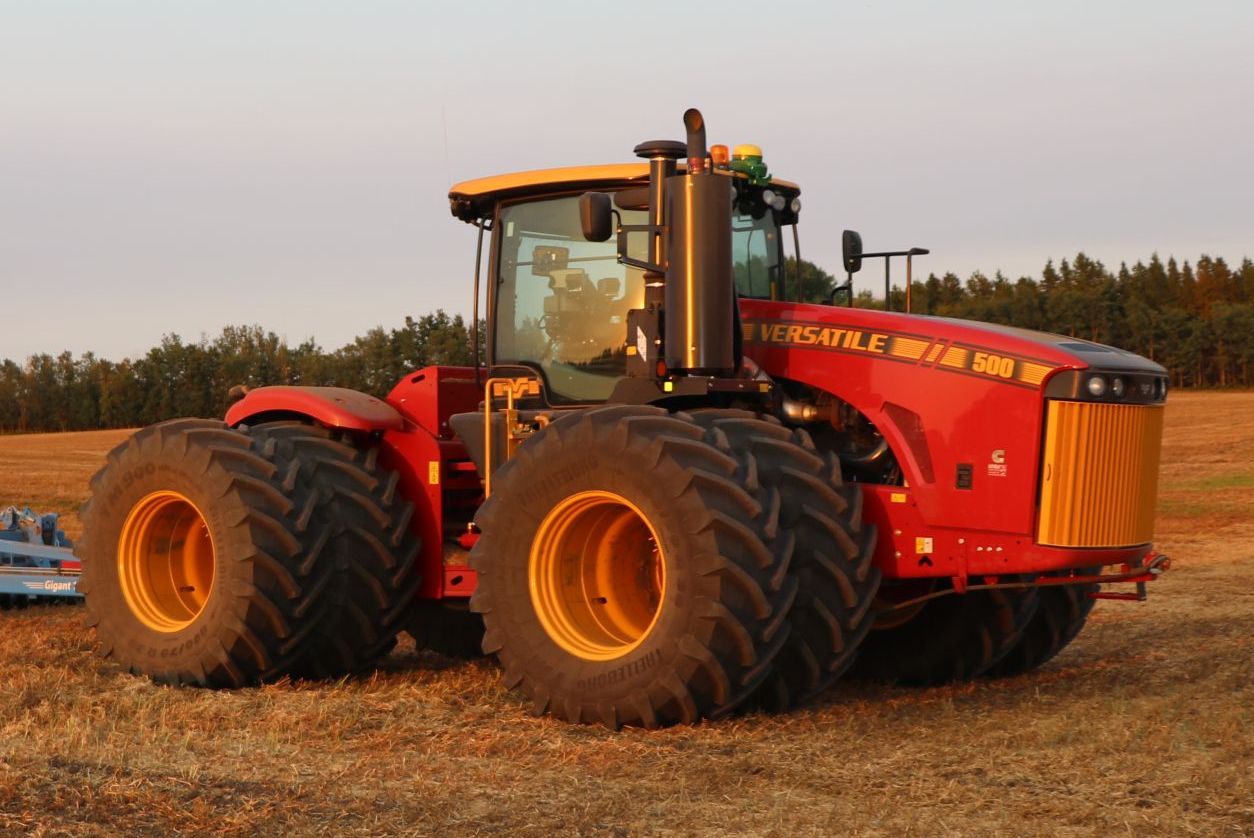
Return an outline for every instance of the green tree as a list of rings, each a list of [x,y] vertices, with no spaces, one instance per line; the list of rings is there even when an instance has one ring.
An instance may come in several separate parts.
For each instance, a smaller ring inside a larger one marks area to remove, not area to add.
[[[832,292],[838,283],[835,277],[816,264],[804,259],[800,260],[800,269],[796,257],[788,257],[785,262],[783,275],[786,293],[784,295],[786,299],[795,300],[799,298],[796,289],[799,283],[801,289],[800,300],[812,303],[826,303],[831,297]]]

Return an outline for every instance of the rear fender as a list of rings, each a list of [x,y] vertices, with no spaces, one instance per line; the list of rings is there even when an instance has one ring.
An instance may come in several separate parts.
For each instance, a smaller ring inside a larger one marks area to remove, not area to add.
[[[422,426],[408,420],[390,404],[363,393],[345,388],[272,386],[255,389],[231,407],[226,416],[228,425],[252,424],[289,419],[315,423],[330,429],[372,436],[378,449],[380,465],[397,476],[397,492],[414,504],[409,528],[423,540],[418,560],[422,567],[423,583],[418,595],[422,598],[468,597],[474,588],[475,574],[462,561],[444,562],[445,541],[443,532],[444,504],[443,490],[446,479],[446,462],[466,457],[460,441],[439,439]]]
[[[226,412],[225,421],[231,427],[287,419],[310,420],[331,429],[362,433],[378,433],[403,430],[406,421],[395,408],[383,401],[368,394],[346,388],[330,387],[268,386],[252,390]]]

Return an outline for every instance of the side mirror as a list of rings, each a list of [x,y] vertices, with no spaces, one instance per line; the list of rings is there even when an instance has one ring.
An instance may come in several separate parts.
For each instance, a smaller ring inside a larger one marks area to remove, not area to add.
[[[602,242],[608,241],[614,231],[612,202],[609,194],[598,192],[586,192],[578,200],[581,227],[584,238],[589,241]]]
[[[863,247],[860,234],[852,230],[844,230],[842,236],[842,254],[844,269],[850,274],[860,271],[862,264]]]

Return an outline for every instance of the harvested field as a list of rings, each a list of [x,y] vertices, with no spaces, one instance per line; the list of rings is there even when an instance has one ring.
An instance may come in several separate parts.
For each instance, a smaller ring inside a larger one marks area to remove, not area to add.
[[[45,608],[0,615],[0,834],[50,835],[295,834],[327,835],[432,834],[1014,836],[1161,835],[1243,836],[1254,829],[1254,393],[1182,394],[1171,395],[1162,479],[1158,542],[1176,562],[1145,603],[1101,602],[1082,636],[1044,669],[1026,676],[926,691],[843,684],[814,706],[787,716],[752,716],[692,728],[614,733],[532,717],[486,662],[457,662],[402,646],[373,677],[330,684],[282,685],[230,692],[158,687],[95,658],[77,608]],[[78,534],[74,512],[103,453],[126,433],[0,437],[0,504],[21,501],[66,513],[67,530]]]
[[[0,436],[0,508],[13,504],[28,505],[38,512],[57,512],[61,514],[61,524],[71,538],[77,537],[81,529],[78,519],[78,508],[88,495],[87,482],[93,473],[104,464],[104,454],[130,436],[131,430],[104,431],[54,434],[35,434]]]

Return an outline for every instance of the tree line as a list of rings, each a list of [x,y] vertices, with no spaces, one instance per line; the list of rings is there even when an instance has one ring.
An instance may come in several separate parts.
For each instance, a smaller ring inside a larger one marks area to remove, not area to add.
[[[141,357],[114,362],[87,352],[77,357],[68,352],[34,355],[22,365],[7,359],[0,363],[0,432],[58,431],[134,427],[181,416],[221,417],[227,408],[230,388],[238,384],[336,385],[383,395],[407,372],[431,364],[462,365],[472,363],[472,336],[466,320],[440,310],[417,318],[406,317],[402,327],[386,330],[379,326],[337,350],[327,351],[311,339],[294,346],[259,326],[229,326],[217,338],[188,342],[172,333]]]
[[[89,353],[34,354],[23,362],[0,361],[0,433],[134,427],[179,416],[220,416],[225,411],[231,386],[274,384],[336,385],[383,396],[408,371],[431,364],[469,365],[473,359],[471,326],[462,318],[437,310],[389,330],[378,326],[340,349],[326,350],[310,339],[295,346],[259,326],[228,326],[217,338],[187,342],[172,333],[141,357],[114,362]],[[918,313],[965,318],[1058,333],[1122,347],[1165,365],[1176,387],[1254,387],[1254,262],[1247,258],[1235,269],[1222,259],[1203,256],[1192,265],[1156,257],[1112,271],[1082,253],[1070,260],[1046,264],[1039,278],[972,275],[964,282],[951,272],[912,283],[912,310]],[[785,290],[790,298],[799,276],[803,297],[812,301],[828,301],[838,281],[815,263],[789,261],[784,270]],[[883,301],[866,290],[853,297],[854,306],[883,308]],[[897,287],[891,295],[891,309],[905,310],[905,290]]]
[[[1012,281],[999,272],[992,277],[976,272],[964,282],[951,272],[911,283],[911,308],[916,313],[970,319],[1065,335],[1123,348],[1158,362],[1168,369],[1174,387],[1254,387],[1254,263],[1247,257],[1234,269],[1221,258],[1203,256],[1193,265],[1154,257],[1113,271],[1081,252],[1073,259],[1046,263],[1040,278],[1024,277]],[[801,275],[802,288],[807,300],[827,299],[836,279],[803,261]],[[883,298],[863,290],[852,300],[855,306],[883,308]],[[893,311],[905,311],[905,288],[893,288],[890,301]],[[879,268],[868,261],[863,270]],[[793,277],[791,261],[786,276]]]

